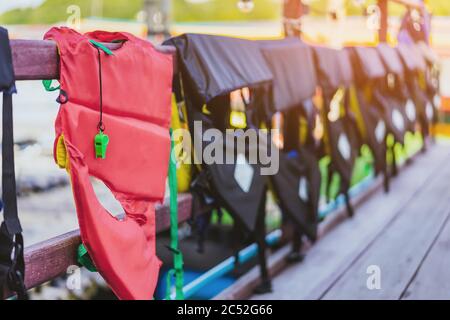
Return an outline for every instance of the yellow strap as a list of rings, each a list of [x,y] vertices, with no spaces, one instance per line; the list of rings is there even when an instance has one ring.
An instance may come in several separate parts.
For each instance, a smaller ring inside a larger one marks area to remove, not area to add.
[[[59,168],[69,170],[69,157],[65,143],[64,136],[60,135],[57,142],[55,159],[57,164]]]

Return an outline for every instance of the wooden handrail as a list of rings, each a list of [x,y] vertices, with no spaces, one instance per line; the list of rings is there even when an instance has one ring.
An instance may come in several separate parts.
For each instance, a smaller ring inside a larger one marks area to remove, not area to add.
[[[10,45],[11,45],[14,69],[16,80],[34,80],[55,79],[59,79],[59,57],[58,57],[56,44],[54,41],[46,40],[10,40]],[[174,47],[170,46],[154,46],[160,52],[174,55],[176,51]],[[120,44],[109,43],[104,44],[111,49],[117,48]],[[174,69],[176,72],[176,59],[174,59]]]
[[[72,231],[27,247],[24,254],[26,270],[25,284],[28,289],[38,286],[60,276],[65,275],[69,266],[78,265],[77,258],[77,248],[81,242],[79,230]],[[179,223],[186,222],[192,217],[191,213],[192,209],[192,195],[188,193],[183,193],[178,195],[178,217]],[[170,220],[169,203],[156,206],[156,232],[159,233],[170,229]],[[199,212],[195,212],[196,216],[207,212],[212,208],[204,207]],[[9,292],[4,294],[4,298],[13,295]]]

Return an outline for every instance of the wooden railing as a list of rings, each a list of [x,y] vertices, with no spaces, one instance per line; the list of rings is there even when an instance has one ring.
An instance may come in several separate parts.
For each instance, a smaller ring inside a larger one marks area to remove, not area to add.
[[[28,289],[35,287],[51,280],[66,273],[69,266],[78,264],[76,260],[78,246],[81,242],[79,230],[74,231],[58,236],[25,248],[25,262],[26,266],[25,277],[25,284]],[[55,42],[51,41],[27,40],[11,40],[11,44],[14,68],[16,80],[34,80],[55,79],[59,79],[59,59]],[[178,194],[178,219],[180,223],[191,219],[192,203],[192,198],[191,194]],[[156,232],[158,233],[170,229],[170,216],[168,203],[156,206]],[[157,50],[163,53],[175,55],[175,48],[168,46],[156,46]],[[110,49],[114,49],[119,44],[106,44]],[[196,212],[196,215],[202,214],[209,210],[205,208],[199,212]],[[176,60],[174,57],[174,68],[176,71]],[[10,293],[5,293],[5,297],[10,296]]]
[[[68,267],[72,265],[78,265],[77,258],[77,250],[78,246],[81,242],[79,230],[72,231],[25,248],[25,253],[24,255],[26,268],[25,275],[25,284],[27,289],[33,288],[51,280],[59,276],[66,274]],[[170,216],[168,203],[163,205],[157,205],[156,210],[156,232],[159,233],[169,229],[170,225]],[[178,194],[179,223],[187,221],[191,218],[192,198],[191,194]],[[196,212],[197,215],[206,212],[207,208],[201,212]]]
[[[59,59],[55,42],[48,40],[11,40],[11,44],[13,59],[14,69],[16,80],[34,80],[55,79],[59,79]],[[156,46],[157,50],[163,53],[174,55],[174,70],[176,71],[177,66],[175,56],[176,49],[171,46]],[[120,46],[120,44],[109,43],[105,45],[111,49],[114,49]]]

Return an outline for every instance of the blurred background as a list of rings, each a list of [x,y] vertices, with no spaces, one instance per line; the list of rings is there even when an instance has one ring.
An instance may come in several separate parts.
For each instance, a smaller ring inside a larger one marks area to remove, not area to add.
[[[378,41],[378,31],[380,27],[380,9],[374,0],[296,0],[300,3],[301,17],[292,23],[284,10],[286,5],[282,0],[86,0],[1,0],[0,5],[0,24],[8,29],[12,39],[40,39],[51,26],[68,26],[83,32],[101,29],[127,31],[157,43],[169,36],[189,32],[225,35],[255,39],[273,39],[285,37],[285,23],[295,25],[294,35],[300,32],[305,41],[337,47],[352,44],[375,45]],[[19,208],[27,246],[78,228],[72,196],[67,175],[64,171],[57,168],[52,159],[53,138],[53,122],[59,107],[55,101],[57,93],[46,92],[39,81],[22,81],[17,84],[18,94],[14,96],[14,121],[16,148],[16,171],[20,195]],[[430,44],[440,57],[442,70],[441,87],[442,102],[438,135],[450,135],[450,0],[424,0],[431,16]],[[389,17],[387,42],[395,44],[402,17],[406,7],[389,1],[388,10]],[[122,212],[120,206],[101,183],[96,182],[96,191],[102,204],[112,212]],[[68,298],[68,292],[57,285],[35,293],[35,298]],[[96,278],[88,286],[96,286],[103,281],[95,273],[85,279]],[[87,288],[79,295],[85,298],[90,295]],[[272,216],[277,217],[276,208],[268,208],[275,212]],[[96,288],[95,295],[101,297]]]

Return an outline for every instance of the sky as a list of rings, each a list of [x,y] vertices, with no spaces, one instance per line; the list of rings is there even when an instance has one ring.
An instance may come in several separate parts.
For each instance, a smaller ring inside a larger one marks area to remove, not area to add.
[[[41,4],[45,0],[0,0],[0,13],[16,8],[24,7],[37,6]]]

